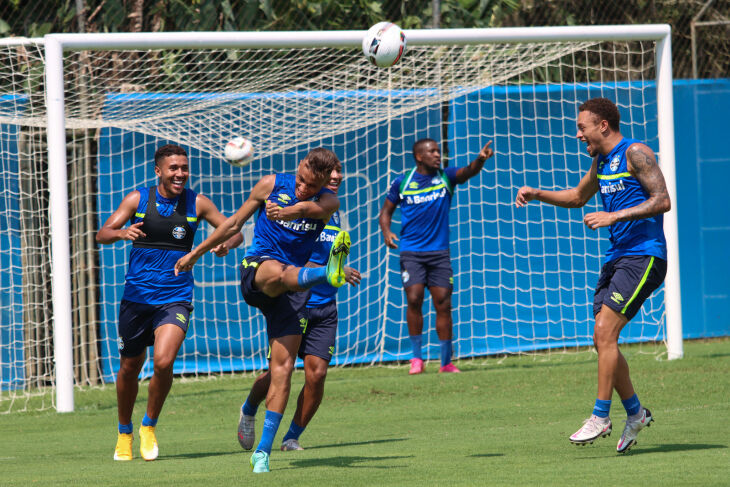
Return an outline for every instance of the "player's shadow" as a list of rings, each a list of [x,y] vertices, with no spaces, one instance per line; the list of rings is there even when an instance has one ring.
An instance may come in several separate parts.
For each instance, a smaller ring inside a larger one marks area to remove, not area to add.
[[[283,468],[286,469],[294,468],[317,467],[357,468],[381,469],[406,468],[406,465],[396,466],[388,463],[393,460],[406,459],[413,458],[413,456],[375,456],[371,457],[363,456],[336,456],[338,457],[302,459],[290,461],[290,466]],[[384,466],[383,462],[389,462]]]
[[[634,446],[631,450],[624,454],[619,456],[632,456],[653,453],[666,453],[684,451],[716,449],[724,449],[729,447],[727,445],[717,444],[663,444],[650,447]],[[598,458],[606,458],[603,456],[592,456],[582,458],[582,460],[594,460]]]
[[[330,448],[338,448],[352,446],[375,445],[373,444],[387,443],[401,441],[406,441],[408,438],[393,438],[391,439],[383,439],[366,441],[358,442],[340,443],[320,445],[309,446],[305,449],[310,450]]]
[[[239,449],[235,451],[219,451],[203,452],[199,451],[169,455],[166,454],[157,458],[156,462],[167,460],[180,459],[190,459],[212,457],[222,456],[237,455],[245,454],[246,452]]]
[[[646,448],[636,446],[627,453],[631,456],[652,453],[664,453],[682,451],[704,450],[711,449],[725,449],[729,446],[720,444],[664,444]]]
[[[484,453],[482,454],[474,454],[467,456],[470,458],[482,458],[497,457],[501,457],[505,455],[501,453]]]

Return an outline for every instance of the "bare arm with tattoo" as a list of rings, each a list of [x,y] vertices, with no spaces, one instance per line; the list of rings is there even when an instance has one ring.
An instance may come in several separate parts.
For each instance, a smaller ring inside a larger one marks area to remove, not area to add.
[[[617,222],[649,218],[670,210],[671,204],[663,175],[657,163],[653,151],[643,143],[634,143],[626,150],[628,171],[638,180],[643,188],[649,195],[647,200],[633,207],[624,209],[614,212],[596,212],[585,215],[584,222],[589,228],[594,229],[611,225]]]

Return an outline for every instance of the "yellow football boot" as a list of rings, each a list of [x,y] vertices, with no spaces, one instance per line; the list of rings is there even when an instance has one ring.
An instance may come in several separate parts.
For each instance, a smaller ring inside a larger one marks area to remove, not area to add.
[[[119,461],[128,461],[133,459],[132,450],[133,434],[129,434],[119,433],[117,442],[114,454],[114,460]]]
[[[140,452],[143,459],[147,461],[152,461],[156,459],[158,455],[158,445],[155,434],[155,426],[141,426],[139,431],[140,437]]]

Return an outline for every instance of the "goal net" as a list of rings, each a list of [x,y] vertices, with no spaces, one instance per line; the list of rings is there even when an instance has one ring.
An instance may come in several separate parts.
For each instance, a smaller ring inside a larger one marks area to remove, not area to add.
[[[117,318],[131,244],[96,245],[94,235],[128,192],[155,185],[153,154],[160,145],[173,142],[188,150],[191,172],[188,187],[209,197],[226,216],[236,211],[261,177],[274,172],[292,172],[309,149],[322,146],[332,149],[344,163],[344,182],[340,192],[343,225],[354,241],[348,264],[363,272],[362,284],[338,292],[339,325],[333,365],[394,362],[411,358],[397,252],[385,248],[376,218],[391,181],[415,165],[410,152],[414,141],[428,136],[441,144],[444,164],[464,167],[490,139],[496,152],[479,175],[457,188],[450,216],[451,254],[454,271],[454,358],[525,352],[554,353],[592,344],[592,295],[607,244],[607,233],[586,228],[582,216],[601,207],[597,196],[582,210],[566,210],[535,202],[518,210],[512,202],[520,185],[557,189],[576,185],[592,162],[574,133],[578,105],[589,98],[605,95],[620,106],[622,134],[642,140],[659,153],[655,41],[581,41],[412,43],[400,63],[391,69],[373,67],[353,43],[339,47],[174,49],[158,48],[65,51],[63,61],[67,174],[73,379],[76,387],[114,382],[118,367]],[[59,326],[52,284],[50,201],[49,165],[43,41],[15,41],[0,48],[3,61],[0,76],[0,243],[0,412],[55,407],[54,322]],[[252,237],[253,223],[243,227],[244,244],[226,257],[204,256],[195,267],[194,315],[175,366],[175,373],[195,376],[266,368],[267,341],[263,316],[241,300],[237,268]],[[621,342],[653,342],[666,340],[664,289],[655,292],[622,335]],[[257,158],[246,168],[232,167],[221,158],[225,141],[242,134],[253,141]],[[424,352],[428,358],[438,358],[433,307],[429,297],[424,304]],[[213,231],[207,224],[200,224],[196,244]],[[392,227],[398,232],[401,217],[397,210]],[[142,374],[148,378],[152,371],[149,357]]]

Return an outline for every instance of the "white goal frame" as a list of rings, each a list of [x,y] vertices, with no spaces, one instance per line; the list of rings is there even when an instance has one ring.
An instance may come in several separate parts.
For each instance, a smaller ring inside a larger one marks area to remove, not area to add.
[[[69,235],[63,57],[64,51],[131,49],[196,48],[303,48],[326,47],[359,48],[366,30],[315,32],[210,32],[140,33],[90,34],[49,34],[44,37],[46,69],[46,101],[48,121],[47,134],[48,140],[52,275],[53,330],[56,386],[56,408],[58,412],[74,411],[73,377],[71,279]],[[562,41],[655,41],[659,152],[661,166],[674,208],[663,217],[669,256],[665,287],[666,336],[669,360],[683,357],[677,211],[677,205],[670,25],[653,25],[549,27],[407,30],[408,46],[441,44],[445,43],[459,45],[508,42],[512,43]]]

